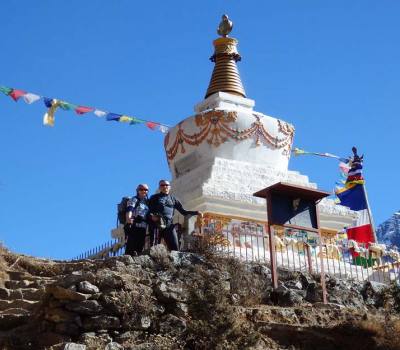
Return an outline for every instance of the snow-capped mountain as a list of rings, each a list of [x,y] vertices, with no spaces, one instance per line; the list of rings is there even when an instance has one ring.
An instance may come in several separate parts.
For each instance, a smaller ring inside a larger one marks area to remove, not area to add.
[[[390,218],[378,226],[376,232],[378,241],[385,244],[389,246],[394,245],[400,248],[400,211],[394,213]]]

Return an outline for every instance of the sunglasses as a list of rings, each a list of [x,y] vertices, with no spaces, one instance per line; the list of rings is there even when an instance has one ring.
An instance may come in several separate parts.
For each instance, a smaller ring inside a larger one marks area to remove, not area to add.
[[[140,188],[139,191],[144,191],[148,192],[149,190],[144,188]]]
[[[168,187],[171,185],[169,184],[160,184],[160,187]]]

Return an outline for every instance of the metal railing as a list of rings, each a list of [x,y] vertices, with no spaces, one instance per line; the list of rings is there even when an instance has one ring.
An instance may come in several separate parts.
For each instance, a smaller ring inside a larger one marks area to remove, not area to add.
[[[346,245],[345,241],[334,243],[323,243],[321,249],[315,237],[302,236],[292,230],[291,234],[276,235],[275,240],[276,261],[278,267],[294,271],[300,271],[317,274],[321,273],[321,260],[323,265],[323,269],[326,274],[334,277],[352,279],[358,281],[369,280],[388,284],[393,281],[400,282],[400,261],[387,255],[374,253],[363,247],[358,252]],[[248,261],[263,263],[269,263],[270,258],[268,237],[264,224],[243,221],[229,224],[220,220],[209,219],[201,229],[188,235],[183,235],[181,244],[182,250],[196,252],[210,250],[222,255]],[[121,238],[110,241],[75,257],[74,259],[100,259],[115,256],[123,255],[125,250],[125,238]],[[145,250],[150,248],[149,236],[146,236]]]
[[[325,274],[336,277],[363,281],[368,280],[388,284],[393,281],[400,282],[400,261],[386,255],[369,250],[361,246],[359,252],[347,246],[345,241],[334,244],[322,242],[322,250],[319,246],[319,242],[314,237],[310,239],[305,236],[301,238],[293,238],[297,233],[292,230],[292,235],[275,236],[275,250],[277,266],[283,268],[294,271],[302,271],[310,273],[321,273],[321,261]],[[193,234],[188,249],[192,251],[210,249],[218,253],[246,261],[269,263],[270,258],[269,245],[269,238],[263,225],[252,222],[244,222],[236,224],[224,225],[217,221],[209,220],[206,226],[199,232]]]

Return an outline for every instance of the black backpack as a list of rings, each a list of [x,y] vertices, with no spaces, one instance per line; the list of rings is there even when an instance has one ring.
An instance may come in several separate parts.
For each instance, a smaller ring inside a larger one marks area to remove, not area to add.
[[[117,206],[117,213],[118,211],[117,218],[117,227],[119,222],[120,225],[121,224],[125,225],[126,223],[126,211],[128,202],[134,198],[135,197],[128,197],[124,196],[121,200],[121,201]],[[138,199],[135,204],[134,209],[140,204],[140,201]]]

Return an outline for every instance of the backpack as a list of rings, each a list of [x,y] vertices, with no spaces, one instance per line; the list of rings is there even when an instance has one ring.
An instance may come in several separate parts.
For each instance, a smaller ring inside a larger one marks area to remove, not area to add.
[[[117,213],[118,211],[117,218],[117,227],[119,222],[120,225],[121,224],[125,225],[126,223],[126,211],[128,203],[131,200],[136,197],[128,197],[124,196],[121,200],[121,201],[117,206]],[[134,209],[135,209],[139,206],[140,202],[140,200],[137,200],[135,204]]]
[[[124,225],[126,222],[126,210],[128,202],[131,200],[131,197],[128,197],[124,196],[121,200],[119,204],[117,206],[117,225],[118,227],[118,223]]]

